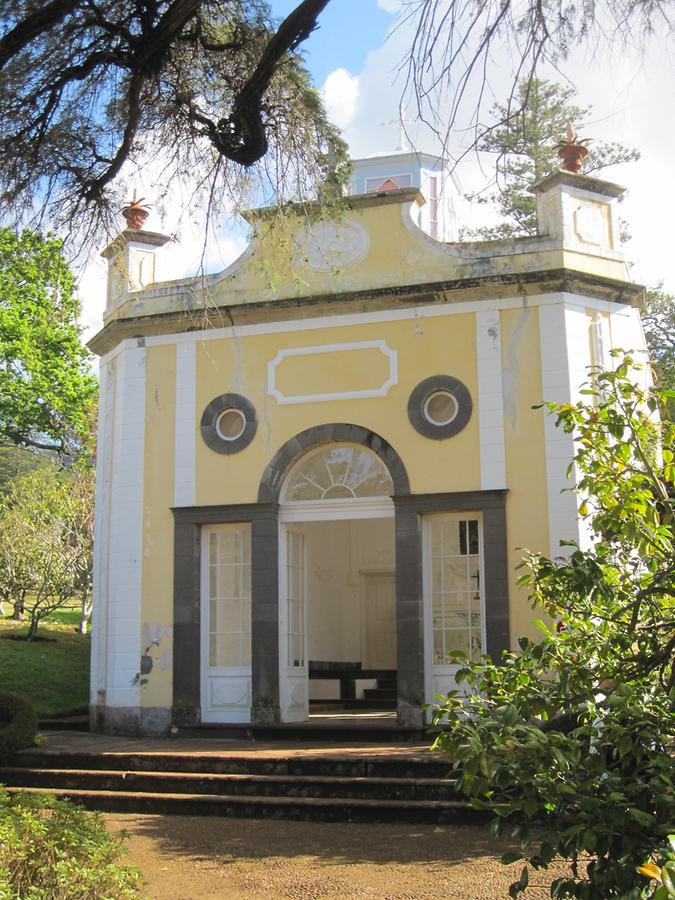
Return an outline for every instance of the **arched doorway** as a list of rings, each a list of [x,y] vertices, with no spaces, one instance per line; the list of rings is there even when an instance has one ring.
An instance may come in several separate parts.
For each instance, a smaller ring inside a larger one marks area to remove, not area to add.
[[[304,721],[311,710],[361,711],[395,707],[395,683],[379,688],[384,679],[396,679],[396,616],[393,479],[382,459],[368,447],[349,442],[319,444],[299,457],[289,469],[280,490],[279,527],[279,621],[280,705],[282,722]]]

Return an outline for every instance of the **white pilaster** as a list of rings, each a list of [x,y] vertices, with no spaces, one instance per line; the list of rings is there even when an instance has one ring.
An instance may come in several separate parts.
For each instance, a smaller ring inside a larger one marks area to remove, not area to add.
[[[105,697],[99,697],[99,692],[104,692],[106,687],[108,594],[107,587],[109,564],[109,521],[112,466],[111,439],[114,410],[114,379],[110,373],[111,362],[101,359],[99,376],[99,403],[96,460],[96,478],[93,567],[90,702],[95,706],[98,699],[103,703]]]
[[[560,548],[560,540],[579,540],[579,525],[576,496],[568,491],[573,482],[567,477],[567,471],[574,454],[573,437],[555,426],[555,416],[546,413],[544,422],[548,495],[548,513],[551,558],[569,555],[569,548]],[[572,399],[568,354],[568,344],[566,331],[567,317],[565,306],[562,300],[559,304],[539,307],[543,400],[569,404]],[[570,324],[574,325],[574,317],[570,317]]]
[[[176,397],[174,506],[179,507],[195,506],[196,397],[196,341],[176,344]]]
[[[480,441],[481,488],[485,490],[506,488],[504,436],[500,318],[499,310],[481,310],[476,313],[476,326],[478,381],[478,404]]]
[[[111,490],[109,517],[109,564],[107,582],[107,644],[106,707],[138,708],[139,704],[139,674],[141,650],[141,597],[145,405],[146,375],[144,346],[131,346],[123,349],[114,361],[115,383],[114,397]]]

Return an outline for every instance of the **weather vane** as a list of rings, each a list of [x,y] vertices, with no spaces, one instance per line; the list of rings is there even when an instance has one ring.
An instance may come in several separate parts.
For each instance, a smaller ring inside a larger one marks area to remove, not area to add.
[[[406,118],[405,111],[405,104],[402,99],[399,108],[399,116],[397,119],[387,120],[380,123],[381,126],[387,126],[395,124],[399,125],[399,146],[395,149],[398,151],[408,151],[411,149],[407,141],[407,135],[405,126],[409,124],[414,124],[415,120]]]

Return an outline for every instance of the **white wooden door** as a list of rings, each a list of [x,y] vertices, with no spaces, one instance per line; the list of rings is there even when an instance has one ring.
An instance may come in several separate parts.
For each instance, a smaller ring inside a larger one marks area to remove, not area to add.
[[[425,673],[427,702],[434,703],[436,694],[443,695],[456,688],[455,675],[461,664],[448,657],[452,651],[461,651],[470,659],[477,659],[485,650],[485,617],[482,534],[481,521],[479,514],[462,513],[430,515],[423,517],[423,569],[425,636]],[[461,684],[460,689],[465,690],[466,686]]]
[[[379,669],[396,669],[396,614],[395,577],[393,573],[365,574],[363,585],[363,644],[362,663],[364,668]]]
[[[202,527],[201,554],[201,717],[203,722],[231,723],[248,723],[251,718],[251,537],[249,524],[228,524]]]
[[[305,721],[309,717],[308,694],[307,629],[305,537],[301,529],[296,526],[280,525],[280,571],[279,575],[280,641],[280,694],[281,718],[283,722]]]

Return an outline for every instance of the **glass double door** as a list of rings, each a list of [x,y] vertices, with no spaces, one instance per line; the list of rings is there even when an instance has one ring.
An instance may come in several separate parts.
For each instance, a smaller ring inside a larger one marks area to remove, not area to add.
[[[423,568],[425,631],[425,676],[427,700],[433,702],[436,694],[444,694],[456,688],[455,675],[463,659],[477,659],[485,650],[485,617],[482,534],[482,523],[479,515],[449,514],[426,515],[423,520]]]

